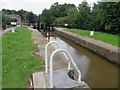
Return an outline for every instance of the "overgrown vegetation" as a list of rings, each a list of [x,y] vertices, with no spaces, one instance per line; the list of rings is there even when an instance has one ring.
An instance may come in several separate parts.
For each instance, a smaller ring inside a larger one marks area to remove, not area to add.
[[[0,16],[1,20],[0,21],[2,21],[2,28],[5,29],[6,27],[6,25],[11,25],[11,22],[17,22],[17,19],[13,18],[10,17],[1,12],[0,11]]]
[[[22,9],[18,11],[14,10],[4,9],[2,9],[2,14],[1,12],[2,18],[2,26],[4,30],[6,26],[7,25],[11,25],[11,22],[17,22],[17,19],[15,18],[11,18],[10,14],[11,15],[19,15],[21,18],[21,22],[30,24],[31,23],[36,23],[37,21],[37,15],[32,12],[29,12]]]
[[[37,49],[35,45],[32,43],[31,36],[31,31],[29,30],[25,27],[18,27],[17,29],[16,27],[16,32],[14,33],[10,32],[10,31],[4,34],[2,38],[2,47],[3,45],[2,50],[2,87],[5,88],[25,88],[26,84],[28,83],[28,79],[29,79],[31,74],[37,70],[39,70],[40,69],[42,64],[43,64],[43,60],[42,62],[39,58],[32,55],[32,52],[36,50]]]
[[[21,21],[24,22],[33,23],[37,22],[37,15],[32,12],[26,11],[22,9],[18,11],[14,10],[4,9],[2,9],[2,12],[4,16],[7,15],[13,15],[11,14],[15,15],[19,15],[21,17]]]
[[[85,30],[73,29],[66,29],[69,31],[80,35],[89,37],[102,41],[109,43],[113,45],[118,46],[120,47],[120,45],[118,41],[119,37],[118,39],[118,35],[108,34],[100,32],[95,31],[93,36],[90,36],[90,31],[89,30]]]

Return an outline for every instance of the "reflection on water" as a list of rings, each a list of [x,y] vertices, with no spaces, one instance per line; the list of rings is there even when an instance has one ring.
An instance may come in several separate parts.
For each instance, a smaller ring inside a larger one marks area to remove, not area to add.
[[[117,65],[115,65],[110,62],[109,62],[105,59],[84,48],[80,46],[79,46],[72,42],[63,38],[63,37],[58,36],[54,33],[50,33],[46,34],[44,33],[45,37],[46,35],[49,36],[49,35],[52,37],[47,37],[47,40],[50,41],[57,41],[63,49],[65,49],[70,53],[73,58],[75,62],[79,68],[82,74],[82,80],[84,80],[90,87],[95,88],[117,88],[118,86],[118,69],[120,69],[120,68],[117,67]],[[57,48],[57,46],[53,44],[54,47]]]

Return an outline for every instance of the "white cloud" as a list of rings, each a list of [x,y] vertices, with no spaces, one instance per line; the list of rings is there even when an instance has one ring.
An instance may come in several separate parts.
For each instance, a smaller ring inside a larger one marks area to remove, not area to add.
[[[12,2],[17,3],[21,3],[25,1],[26,0],[0,0],[0,3],[8,3]]]
[[[76,5],[77,6],[84,0],[0,0],[0,10],[4,8],[7,9],[12,9],[17,10],[24,9],[25,10],[34,12],[36,14],[40,14],[44,8],[48,8],[46,9],[50,8],[50,6],[56,2],[59,2],[61,4],[67,3],[71,3],[72,5],[72,3]],[[89,4],[98,1],[96,0],[86,0]]]

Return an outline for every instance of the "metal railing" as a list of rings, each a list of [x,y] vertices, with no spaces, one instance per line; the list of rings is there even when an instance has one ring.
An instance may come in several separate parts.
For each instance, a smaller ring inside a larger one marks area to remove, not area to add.
[[[69,59],[67,59],[71,62],[78,73],[78,81],[77,79],[78,83],[81,83],[81,73],[74,61],[73,59],[67,50],[62,49],[58,49],[54,51],[53,52],[50,57],[50,88],[53,88],[53,58],[56,53],[61,52],[65,53],[66,55]]]
[[[55,41],[51,41],[47,43],[45,47],[45,73],[48,73],[48,46],[53,43],[54,43],[60,48],[61,48],[59,44]],[[69,63],[68,64],[68,70],[72,69],[71,68],[71,65],[69,60],[67,59],[69,59],[64,52],[63,53],[65,57]]]

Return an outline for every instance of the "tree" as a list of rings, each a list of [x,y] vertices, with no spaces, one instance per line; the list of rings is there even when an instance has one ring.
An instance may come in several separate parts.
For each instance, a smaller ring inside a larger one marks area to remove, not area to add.
[[[67,17],[68,21],[67,23],[69,26],[67,27],[72,28],[77,28],[77,17],[79,13],[76,7],[72,8],[71,8],[67,11],[67,15],[68,19]]]
[[[91,30],[99,31],[104,32],[117,34],[120,33],[120,16],[120,2],[100,2],[94,5],[92,9],[91,8],[88,3],[84,0],[77,8],[74,4],[59,4],[58,2],[53,4],[50,8],[51,9],[44,9],[41,15],[40,16],[41,19],[40,20],[44,23],[52,23],[63,24],[67,23],[69,26],[69,28],[75,28]]]
[[[60,18],[61,20],[62,17],[66,17],[67,15],[67,11],[71,8],[75,7],[75,5],[73,4],[65,4],[67,3],[63,4],[60,4],[57,2],[53,4],[50,8],[51,9],[44,9],[42,12],[41,17],[43,22],[46,22],[55,23],[56,19]],[[49,19],[48,21],[46,20]]]
[[[120,15],[119,17],[120,13],[120,4],[119,6],[120,2],[119,3],[117,2],[113,2],[111,3],[107,3],[106,7],[104,11],[105,15],[106,13],[105,21],[106,21],[104,25],[105,25],[105,29],[104,27],[105,31],[105,32],[116,33],[120,33]]]
[[[52,23],[53,21],[53,17],[50,11],[46,9],[44,9],[41,15],[41,19],[43,23]]]
[[[77,7],[73,4],[66,4],[66,3],[62,5],[57,3],[53,3],[55,4],[51,6],[50,9],[49,9],[52,14],[55,18],[55,19],[58,18],[67,16],[67,12],[70,8]]]
[[[87,2],[85,1],[83,1],[81,5],[80,3],[78,7],[79,13],[79,15],[77,15],[77,21],[78,19],[77,23],[78,21],[77,25],[79,25],[77,27],[81,29],[88,29],[89,31],[90,27],[90,22],[91,24],[90,20],[91,22],[90,18],[91,14],[90,16],[90,8]]]
[[[120,13],[120,2],[101,2],[95,5],[94,6],[92,13],[93,17],[93,22],[92,20],[93,24],[92,26],[94,29],[95,30],[104,32],[117,34],[120,33],[120,26],[119,28],[120,24],[120,15],[119,17]]]
[[[15,18],[11,18],[10,22],[17,22],[17,19]]]
[[[91,26],[92,30],[97,31],[101,30],[102,27],[103,29],[103,27],[101,23],[102,22],[104,22],[104,15],[102,14],[103,10],[98,7],[99,4],[95,4],[94,2],[94,6],[92,12],[92,16],[91,20],[92,20]],[[101,25],[101,26],[100,27],[100,25]]]
[[[33,14],[33,12],[27,12],[26,17],[29,23],[36,23],[37,21],[37,15]]]
[[[67,16],[65,17],[58,18],[54,21],[58,24],[65,25],[63,24],[68,23],[68,17]]]
[[[6,25],[10,25],[12,20],[14,20],[8,16],[6,16],[6,15],[2,13],[2,28],[5,29],[6,29]]]
[[[41,22],[41,14],[39,14],[37,20],[39,22]]]
[[[28,21],[26,17],[26,16],[28,12],[22,9],[20,10],[19,10],[17,14],[21,16],[21,21],[23,22],[27,22]]]
[[[2,9],[2,13],[6,14],[4,15],[8,15],[12,14],[12,11],[8,9]]]

